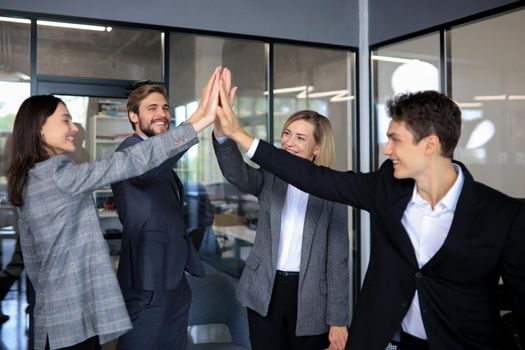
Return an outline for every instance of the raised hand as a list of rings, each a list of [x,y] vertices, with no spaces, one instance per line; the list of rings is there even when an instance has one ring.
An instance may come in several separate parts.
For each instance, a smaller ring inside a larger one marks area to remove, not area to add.
[[[224,86],[225,92],[227,93],[230,106],[232,106],[234,101],[235,95],[237,90],[237,86],[232,88],[231,79],[231,71],[227,68],[222,68],[221,79],[222,83]],[[215,137],[225,136],[225,134],[218,118],[216,118],[214,125],[214,133]],[[222,106],[221,102],[219,99],[219,106]]]
[[[226,91],[225,83],[221,81],[219,88],[219,93],[221,105],[217,107],[217,112],[219,119],[221,128],[225,135],[237,142],[239,146],[246,150],[249,148],[254,139],[253,137],[242,129],[231,107],[230,97]]]
[[[215,70],[206,85],[203,89],[201,99],[197,109],[188,120],[193,126],[196,131],[199,132],[203,129],[212,124],[216,117],[217,113],[217,109],[219,102],[219,83],[222,69],[219,65]]]

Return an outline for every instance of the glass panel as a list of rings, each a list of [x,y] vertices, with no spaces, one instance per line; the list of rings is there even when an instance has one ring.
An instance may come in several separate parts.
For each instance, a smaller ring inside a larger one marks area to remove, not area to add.
[[[279,146],[282,128],[287,118],[296,111],[307,109],[314,110],[324,115],[330,119],[334,131],[336,142],[336,158],[334,167],[341,170],[348,170],[351,166],[351,123],[355,106],[354,83],[353,79],[355,66],[354,61],[354,54],[343,50],[323,49],[291,45],[281,45],[275,44],[274,50],[274,143]]]
[[[28,82],[30,78],[30,25],[29,20],[13,18],[0,17],[0,81],[7,81],[18,82],[23,81]],[[10,21],[22,21],[28,23],[19,23]]]
[[[14,233],[14,223],[16,219],[14,208],[9,205],[6,190],[7,181],[6,176],[9,161],[10,141],[15,116],[21,104],[30,94],[30,25],[28,20],[13,18],[0,17],[0,172],[0,233],[5,234]],[[9,259],[11,255],[5,254],[4,259]]]
[[[220,171],[212,146],[211,131],[199,134],[200,143],[190,149],[178,164],[177,174],[185,184],[185,192],[187,212],[186,222],[189,230],[195,231],[189,234],[195,236],[201,257],[210,264],[227,273],[239,277],[254,239],[258,205],[256,198],[240,191],[226,181]],[[234,108],[243,126],[254,135],[262,139],[267,139],[268,101],[264,93],[267,89],[267,69],[265,57],[265,44],[257,41],[219,38],[177,33],[171,33],[170,38],[170,105],[172,106],[175,124],[185,121],[197,107],[201,92],[214,68],[218,65],[230,68],[233,74],[233,83],[239,87]]]
[[[39,74],[81,77],[104,78],[136,80],[148,79],[158,81],[162,80],[162,35],[160,31],[144,29],[134,29],[119,27],[92,26],[95,28],[72,28],[69,23],[38,21],[37,70]]]
[[[380,48],[372,53],[373,85],[373,97],[374,115],[376,126],[376,167],[386,159],[383,154],[383,149],[387,141],[386,134],[390,121],[385,106],[386,101],[401,93],[410,91],[433,90],[440,91],[440,49],[439,32],[429,35],[409,40]]]
[[[469,169],[477,180],[515,197],[525,198],[525,181],[519,180],[525,172],[525,64],[523,58],[525,54],[525,45],[520,40],[508,40],[525,36],[525,12],[523,10],[453,29],[451,33],[452,73],[452,96],[461,106],[463,119],[462,136],[455,154],[457,159],[467,164]],[[481,46],[478,38],[484,38]]]

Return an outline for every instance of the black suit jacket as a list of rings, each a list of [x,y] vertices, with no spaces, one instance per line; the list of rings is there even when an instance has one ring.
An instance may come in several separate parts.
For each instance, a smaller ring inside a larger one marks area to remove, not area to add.
[[[191,273],[200,276],[205,273],[197,253],[188,238],[183,218],[183,207],[181,197],[183,192],[180,180],[172,169],[182,154],[168,160],[158,167],[142,175],[113,184],[112,189],[114,193],[119,218],[123,226],[123,233],[120,260],[117,275],[122,289],[129,287],[146,290],[169,290],[177,287],[183,275],[185,269]],[[142,141],[141,137],[135,134],[126,139],[117,149],[117,152]]]
[[[252,160],[289,183],[318,197],[345,203],[370,212],[372,225],[370,262],[352,321],[347,348],[351,350],[383,350],[400,327],[417,288],[426,332],[431,350],[470,350],[474,349],[499,350],[515,349],[512,339],[499,314],[497,286],[501,275],[510,292],[523,343],[525,310],[525,209],[522,203],[475,181],[466,168],[461,164],[465,179],[449,233],[443,245],[429,262],[419,269],[411,241],[400,220],[412,195],[414,180],[399,180],[393,177],[392,161],[386,161],[378,171],[365,174],[337,171],[315,165],[261,141]]]

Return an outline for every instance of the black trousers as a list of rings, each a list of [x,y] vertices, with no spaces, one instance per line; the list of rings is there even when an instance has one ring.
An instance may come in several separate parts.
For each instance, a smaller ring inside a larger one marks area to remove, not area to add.
[[[401,339],[397,347],[398,350],[429,350],[429,348],[428,341],[413,336],[404,332],[401,332]]]
[[[252,350],[318,350],[327,348],[329,345],[328,334],[326,333],[319,335],[297,337],[295,333],[297,318],[298,285],[299,277],[298,273],[278,273],[275,280],[268,312],[265,318],[254,311],[248,308],[248,317]]]
[[[186,349],[187,343],[187,330],[191,297],[191,289],[184,275],[179,285],[175,290],[162,290],[150,291],[127,288],[122,290],[127,309],[134,328],[120,337],[117,344],[117,350],[171,350]]]
[[[57,349],[60,350],[100,350],[101,348],[98,336],[95,336],[75,345],[68,347]],[[50,349],[48,340],[47,339],[46,346],[46,350]]]

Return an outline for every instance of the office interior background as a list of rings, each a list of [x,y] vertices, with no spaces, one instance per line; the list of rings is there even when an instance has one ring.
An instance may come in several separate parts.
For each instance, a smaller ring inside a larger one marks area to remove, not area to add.
[[[0,243],[2,268],[9,262],[15,241],[14,213],[5,195],[7,154],[15,114],[21,102],[32,94],[55,94],[64,99],[81,131],[77,136],[79,150],[73,157],[78,161],[92,161],[107,156],[132,131],[126,116],[125,100],[133,81],[148,80],[162,83],[167,87],[174,125],[186,120],[196,108],[201,89],[215,66],[222,65],[232,69],[234,84],[239,87],[234,108],[244,127],[257,137],[279,144],[281,128],[287,117],[297,110],[314,109],[330,118],[336,137],[336,168],[342,170],[368,171],[376,169],[385,158],[382,153],[388,121],[385,109],[385,101],[402,92],[431,89],[444,92],[458,103],[463,113],[462,135],[454,158],[465,163],[477,179],[513,197],[525,198],[525,81],[525,46],[519,38],[525,36],[525,2],[505,0],[435,1],[423,0],[341,0],[329,2],[321,0],[247,2],[241,0],[170,2],[158,0],[131,5],[125,0],[78,2],[51,0],[43,2],[0,0]],[[256,198],[236,190],[221,174],[212,150],[211,129],[200,135],[201,142],[188,151],[176,168],[185,185],[187,224],[209,273],[224,274],[235,285],[254,239],[258,207]],[[370,224],[366,213],[349,208],[350,266],[350,305],[354,305],[368,261]],[[27,324],[24,281],[13,287],[3,304],[3,312],[12,317],[0,329],[4,349],[27,349]],[[118,264],[120,227],[109,188],[93,193],[114,262]],[[218,336],[228,340],[228,329],[219,328],[199,332],[197,326],[189,331],[194,342]]]

